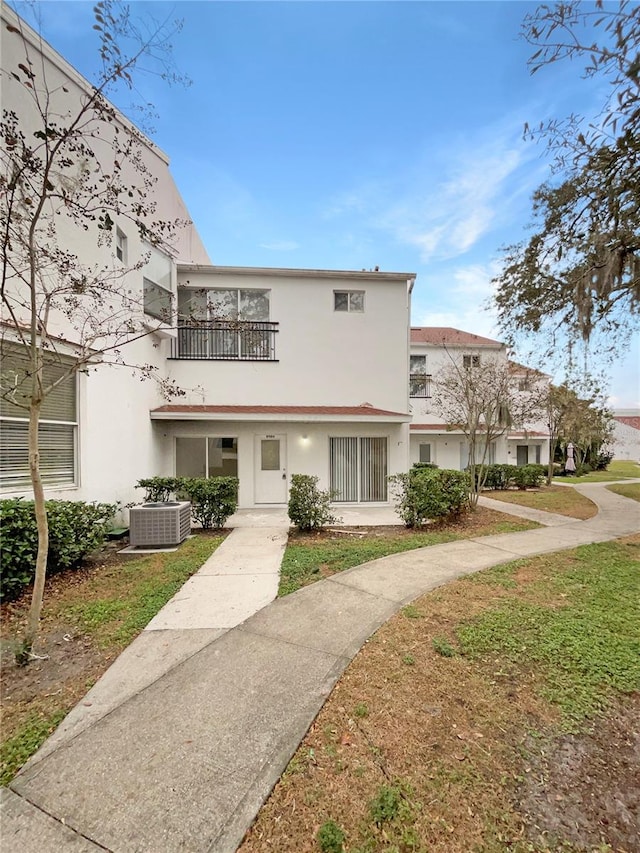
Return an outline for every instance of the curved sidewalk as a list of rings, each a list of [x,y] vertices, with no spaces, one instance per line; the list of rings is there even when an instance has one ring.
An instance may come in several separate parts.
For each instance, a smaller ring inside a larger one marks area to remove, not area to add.
[[[233,853],[345,667],[367,639],[389,617],[418,596],[461,575],[507,561],[629,535],[640,531],[640,505],[597,484],[576,487],[599,505],[599,515],[587,521],[573,521],[519,533],[482,537],[396,554],[351,569],[278,600],[196,651],[87,727],[48,744],[23,769],[3,795],[2,850],[21,851],[132,851],[154,853]]]

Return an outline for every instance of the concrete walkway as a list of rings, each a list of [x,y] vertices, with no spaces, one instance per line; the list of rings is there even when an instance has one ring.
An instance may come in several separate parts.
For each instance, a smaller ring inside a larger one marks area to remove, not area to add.
[[[640,531],[640,505],[594,484],[576,487],[599,505],[600,514],[584,523],[570,519],[531,531],[465,540],[394,555],[354,568],[275,601],[229,631],[222,625],[175,628],[177,616],[188,622],[189,600],[180,593],[169,606],[168,615],[160,614],[142,635],[142,644],[162,638],[165,650],[161,655],[129,654],[130,665],[121,669],[125,690],[112,683],[97,714],[83,702],[75,725],[60,728],[2,794],[2,850],[17,853],[106,850],[157,853],[233,853],[335,683],[365,640],[394,613],[418,596],[461,575],[510,560],[612,539]],[[264,524],[262,534],[268,547],[281,548],[280,527]],[[202,620],[197,582],[191,604]],[[258,577],[260,566],[247,566],[247,576]]]

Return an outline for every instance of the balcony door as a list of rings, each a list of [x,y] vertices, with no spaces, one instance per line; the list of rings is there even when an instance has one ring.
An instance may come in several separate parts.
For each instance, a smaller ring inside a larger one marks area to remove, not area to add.
[[[255,465],[255,503],[260,504],[283,504],[287,502],[288,490],[286,467],[286,435],[257,435],[255,439],[254,451]]]

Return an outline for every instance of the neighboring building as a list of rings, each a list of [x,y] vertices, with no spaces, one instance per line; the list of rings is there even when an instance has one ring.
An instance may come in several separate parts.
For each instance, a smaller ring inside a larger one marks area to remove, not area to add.
[[[138,478],[156,473],[165,466],[164,453],[148,413],[163,402],[155,382],[143,382],[127,368],[99,366],[88,373],[80,373],[54,390],[45,402],[41,417],[40,446],[42,473],[47,497],[128,502],[141,496],[133,487]],[[125,346],[128,363],[162,365],[169,352],[169,338],[176,333],[154,319],[159,296],[170,303],[177,291],[177,262],[209,264],[209,257],[193,224],[185,225],[176,235],[172,256],[144,243],[131,223],[116,219],[113,246],[100,241],[97,229],[83,230],[62,215],[49,218],[54,231],[49,242],[72,252],[82,265],[97,265],[115,270],[132,268],[143,258],[150,257],[144,268],[128,272],[127,287],[148,313],[147,319],[158,331]],[[42,123],[23,86],[12,76],[12,70],[32,62],[35,70],[33,85],[40,88],[46,78],[53,113],[59,113],[58,121],[64,121],[70,103],[78,102],[91,88],[89,83],[3,2],[1,9],[1,97],[3,111],[15,111],[25,135],[41,130]],[[27,412],[4,398],[0,404],[0,485],[5,494],[30,494],[27,446]],[[141,155],[155,183],[152,190],[158,219],[190,221],[188,212],[170,173],[168,156],[140,134]],[[77,354],[77,340],[72,339],[69,319],[61,313],[51,319],[51,356],[45,372],[53,380]],[[12,324],[2,323],[2,373],[3,387],[21,372],[21,349],[12,343]],[[29,314],[25,311],[19,276],[7,280],[6,293],[20,323],[28,328]],[[108,145],[95,144],[104,170],[113,169],[113,151]],[[131,126],[123,116],[116,117],[121,127]],[[9,320],[4,302],[2,320]]]
[[[433,400],[433,387],[439,373],[454,362],[461,367],[479,364],[487,360],[506,365],[512,370],[522,392],[526,393],[530,382],[549,380],[545,375],[509,361],[507,348],[503,343],[471,333],[448,327],[410,327],[410,405],[412,416],[410,428],[410,462],[432,462],[443,468],[465,469],[469,461],[469,450],[467,441],[462,430],[449,427],[438,412]],[[526,429],[511,430],[491,443],[488,462],[523,465],[530,463],[547,463],[549,443],[547,434],[540,423],[526,424]]]
[[[614,411],[612,448],[615,460],[627,460],[640,462],[640,410],[635,409]]]

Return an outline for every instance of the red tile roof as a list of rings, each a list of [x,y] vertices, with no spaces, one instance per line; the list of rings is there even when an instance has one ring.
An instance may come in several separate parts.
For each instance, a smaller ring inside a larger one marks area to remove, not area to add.
[[[545,377],[549,376],[549,374],[546,374],[541,371],[537,369],[526,366],[512,360],[507,361],[509,372],[517,375],[523,373],[533,374]]]
[[[266,415],[334,416],[383,417],[388,416],[395,417],[409,417],[406,413],[393,412],[376,408],[369,404],[363,404],[356,406],[297,406],[283,405],[279,406],[219,405],[199,405],[167,404],[152,410],[152,414],[159,413],[174,414],[178,416],[182,414],[191,414]]]
[[[423,432],[427,431],[436,432],[446,432],[459,431],[463,428],[459,425],[455,426],[448,426],[447,424],[421,423],[412,423],[409,430]],[[533,438],[542,437],[548,437],[547,433],[527,429],[526,433],[523,431],[509,431],[506,435],[507,439],[529,437]]]
[[[411,327],[411,342],[441,345],[446,344],[452,345],[477,346],[505,346],[501,342],[457,329],[449,327]]]
[[[458,431],[462,428],[459,426],[448,426],[447,424],[419,423],[412,423],[410,426],[410,430],[421,431],[429,431],[448,432],[458,430]]]
[[[614,419],[619,422],[623,424],[631,427],[637,430],[640,430],[640,416],[615,416]]]

